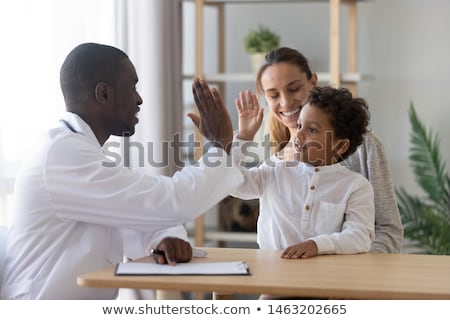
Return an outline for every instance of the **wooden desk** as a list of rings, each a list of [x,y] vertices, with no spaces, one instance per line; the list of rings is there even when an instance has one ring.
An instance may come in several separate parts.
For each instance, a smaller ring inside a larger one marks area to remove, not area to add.
[[[77,281],[80,286],[91,287],[128,288],[173,290],[207,292],[254,294],[266,293],[271,295],[345,298],[354,299],[450,299],[450,256],[391,254],[330,255],[298,260],[287,260],[279,258],[280,251],[251,249],[205,248],[208,252],[208,258],[195,258],[191,263],[211,261],[226,261],[245,260],[250,267],[251,276],[114,276],[112,268],[97,271],[79,276]],[[148,261],[149,257],[142,260]]]

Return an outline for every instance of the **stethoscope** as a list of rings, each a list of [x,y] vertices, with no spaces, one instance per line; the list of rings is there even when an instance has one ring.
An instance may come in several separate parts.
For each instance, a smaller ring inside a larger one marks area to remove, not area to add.
[[[60,121],[65,124],[65,125],[68,129],[74,133],[80,133],[81,135],[81,132],[76,131],[71,124],[66,121],[67,120],[61,119]]]

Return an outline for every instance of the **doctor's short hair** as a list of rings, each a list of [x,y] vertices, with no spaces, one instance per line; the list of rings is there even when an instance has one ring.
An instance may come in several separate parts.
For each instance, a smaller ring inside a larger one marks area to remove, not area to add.
[[[94,43],[83,43],[74,48],[65,59],[60,70],[60,84],[68,112],[83,105],[90,97],[94,96],[94,90],[96,85],[100,82],[114,83],[120,73],[121,61],[128,58],[127,54],[117,48],[106,45]]]
[[[364,135],[368,130],[370,115],[366,101],[362,98],[358,97],[353,97],[350,91],[345,88],[335,88],[328,86],[323,87],[317,86],[310,90],[305,102],[310,104],[311,106],[320,108],[323,111],[328,114],[331,125],[334,129],[334,133],[336,137],[349,139],[349,149],[342,155],[340,160],[343,160],[356,151],[357,147],[362,144]]]

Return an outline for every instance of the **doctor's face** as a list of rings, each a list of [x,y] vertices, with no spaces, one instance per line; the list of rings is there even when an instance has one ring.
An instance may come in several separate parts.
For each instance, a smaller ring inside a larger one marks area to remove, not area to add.
[[[114,91],[112,103],[113,105],[110,111],[109,123],[111,134],[119,136],[130,136],[134,134],[135,130],[135,126],[138,122],[137,114],[140,110],[139,106],[144,102],[136,89],[136,85],[138,81],[138,77],[135,68],[129,59],[124,59],[121,63],[121,70],[114,84]]]

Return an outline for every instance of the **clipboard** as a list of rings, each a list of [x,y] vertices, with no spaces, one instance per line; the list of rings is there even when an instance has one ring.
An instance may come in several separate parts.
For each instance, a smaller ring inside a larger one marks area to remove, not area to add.
[[[250,275],[250,271],[246,262],[242,261],[233,261],[231,262],[212,262],[190,263],[179,263],[174,266],[166,264],[161,264],[145,262],[131,262],[117,263],[114,274],[117,276],[123,276],[140,275],[144,276],[157,275]]]

